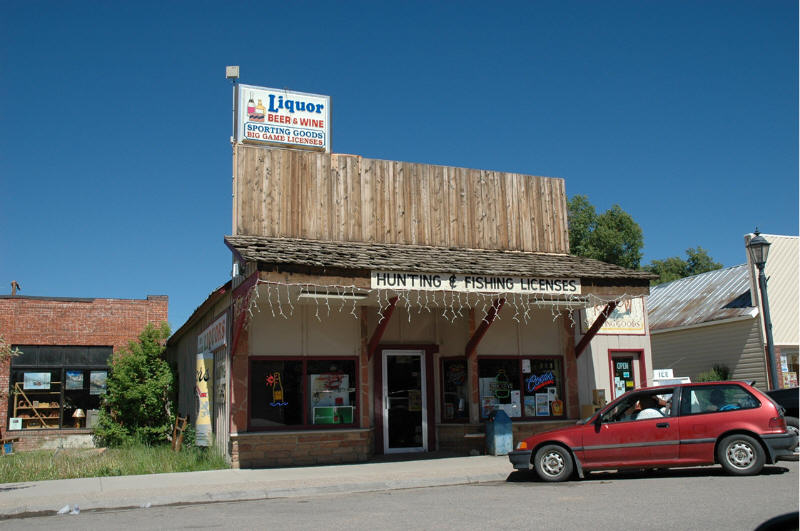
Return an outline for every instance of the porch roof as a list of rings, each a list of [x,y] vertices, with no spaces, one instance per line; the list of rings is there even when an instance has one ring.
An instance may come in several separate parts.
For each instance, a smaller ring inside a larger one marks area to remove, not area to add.
[[[438,247],[398,244],[332,241],[255,236],[225,236],[225,244],[242,260],[270,266],[292,266],[325,271],[349,271],[360,276],[374,270],[389,271],[411,271],[423,273],[449,272],[453,273],[563,278],[595,279],[619,285],[649,286],[649,281],[656,277],[649,272],[632,270],[597,260],[572,255],[496,250]]]

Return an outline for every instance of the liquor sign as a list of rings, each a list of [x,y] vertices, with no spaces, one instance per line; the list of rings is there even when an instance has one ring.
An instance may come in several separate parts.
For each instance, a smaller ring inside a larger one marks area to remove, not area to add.
[[[245,85],[238,85],[238,137],[237,142],[272,144],[330,152],[330,97],[327,96]]]
[[[371,271],[371,289],[378,289],[415,290],[430,291],[450,291],[476,293],[507,293],[532,294],[577,295],[581,294],[581,286],[580,279],[574,278],[549,278],[517,277],[444,273],[420,273]]]

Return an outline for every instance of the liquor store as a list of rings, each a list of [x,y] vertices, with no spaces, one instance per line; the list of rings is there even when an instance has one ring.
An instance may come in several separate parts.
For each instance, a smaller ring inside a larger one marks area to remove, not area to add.
[[[511,173],[372,159],[329,153],[328,131],[324,131],[325,149],[314,150],[250,140],[241,133],[234,144],[233,231],[223,241],[232,254],[233,279],[211,293],[168,342],[167,355],[180,374],[179,412],[197,425],[199,444],[214,444],[238,467],[301,465],[361,461],[375,454],[441,451],[484,453],[487,422],[494,411],[504,411],[512,421],[514,442],[535,432],[574,422],[596,399],[597,387],[610,389],[608,349],[592,349],[590,343],[614,310],[649,293],[649,274],[569,254],[565,180]],[[237,89],[240,108],[253,101],[313,101],[314,117],[327,125],[329,101],[241,85]],[[630,370],[641,374],[637,386],[645,384],[650,346],[631,358]],[[244,132],[254,116],[242,111],[238,131]]]

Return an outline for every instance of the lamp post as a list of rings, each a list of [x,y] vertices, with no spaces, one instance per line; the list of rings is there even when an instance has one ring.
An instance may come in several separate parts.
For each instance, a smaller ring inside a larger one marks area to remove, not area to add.
[[[759,273],[758,277],[764,318],[764,324],[766,333],[767,347],[767,365],[771,382],[768,383],[768,388],[773,389],[778,387],[778,381],[774,351],[774,344],[772,332],[772,325],[770,317],[767,290],[767,280],[764,271],[770,246],[771,244],[762,236],[756,227],[754,236],[747,244],[751,259],[758,269]]]

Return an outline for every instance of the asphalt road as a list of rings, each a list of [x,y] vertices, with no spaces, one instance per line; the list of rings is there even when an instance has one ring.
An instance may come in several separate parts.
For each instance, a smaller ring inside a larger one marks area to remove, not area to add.
[[[719,467],[628,473],[593,473],[586,480],[555,484],[540,483],[532,474],[513,472],[507,481],[450,487],[442,487],[245,502],[220,503],[110,511],[84,511],[77,515],[51,516],[6,520],[1,523],[4,529],[37,530],[72,529],[278,529],[282,531],[298,529],[350,530],[355,529],[630,529],[665,530],[751,530],[773,516],[798,510],[798,462],[788,462],[766,467],[761,475],[753,477],[733,477],[725,475]]]

